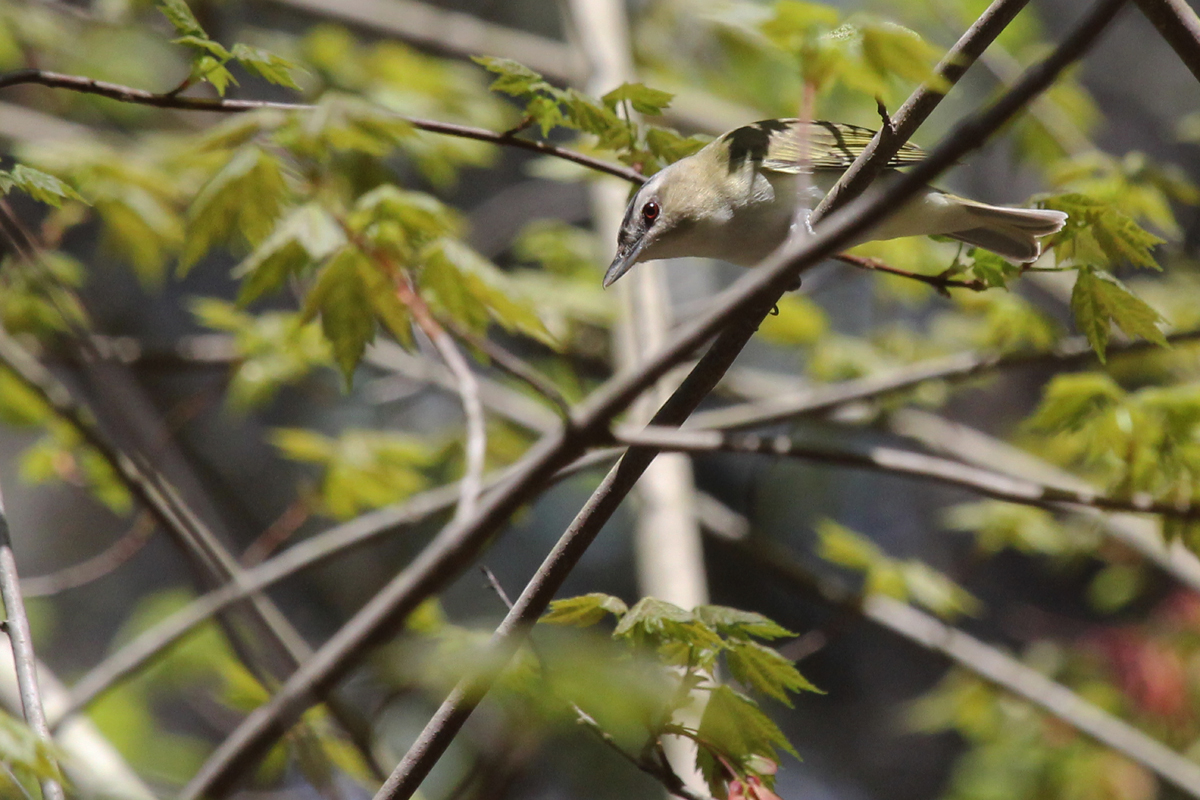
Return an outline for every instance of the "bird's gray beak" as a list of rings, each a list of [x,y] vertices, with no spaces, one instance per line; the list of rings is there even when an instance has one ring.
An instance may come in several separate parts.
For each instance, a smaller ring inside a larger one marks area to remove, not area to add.
[[[603,279],[603,287],[607,289],[636,263],[645,243],[645,237],[641,237],[627,245],[619,246],[617,253]]]

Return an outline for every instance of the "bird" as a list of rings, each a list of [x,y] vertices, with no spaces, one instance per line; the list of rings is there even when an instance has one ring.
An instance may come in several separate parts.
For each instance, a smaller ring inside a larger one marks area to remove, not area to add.
[[[751,267],[769,255],[790,236],[806,172],[812,199],[819,199],[851,164],[876,134],[872,129],[841,123],[774,118],[745,125],[723,134],[698,151],[667,166],[647,179],[629,201],[618,235],[617,252],[602,281],[606,289],[639,262],[689,256],[712,258]],[[1068,216],[1058,210],[997,206],[971,200],[927,186],[913,200],[860,237],[855,243],[920,235],[941,235],[991,251],[1017,263],[1029,263],[1041,256],[1040,238],[1061,230]],[[925,156],[919,147],[905,143],[890,160],[877,182],[884,184],[898,176],[897,168],[919,162]]]

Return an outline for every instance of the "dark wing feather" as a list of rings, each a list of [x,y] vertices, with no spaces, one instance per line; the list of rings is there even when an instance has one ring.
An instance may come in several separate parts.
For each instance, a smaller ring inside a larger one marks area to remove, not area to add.
[[[797,118],[761,121],[730,131],[721,138],[730,143],[731,167],[735,169],[742,162],[748,160],[758,163],[762,169],[780,172],[797,172],[805,162],[813,169],[843,170],[849,167],[875,135],[874,130],[842,123],[818,121],[802,125]],[[907,143],[889,160],[888,167],[893,168],[917,163],[925,157],[920,147]],[[800,158],[803,145],[810,155],[807,159]]]

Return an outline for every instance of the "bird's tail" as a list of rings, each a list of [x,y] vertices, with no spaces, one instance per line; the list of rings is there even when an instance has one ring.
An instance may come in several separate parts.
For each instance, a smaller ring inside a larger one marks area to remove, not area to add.
[[[948,233],[951,238],[986,249],[1018,262],[1031,262],[1037,259],[1041,253],[1040,237],[1046,236],[1061,230],[1067,218],[1064,212],[1053,210],[1000,207],[979,203],[961,198],[955,198],[961,202],[961,210],[966,212],[967,225]]]

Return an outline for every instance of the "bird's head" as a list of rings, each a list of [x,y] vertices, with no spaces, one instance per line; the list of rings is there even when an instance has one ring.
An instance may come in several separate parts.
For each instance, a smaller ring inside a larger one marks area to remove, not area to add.
[[[607,288],[639,262],[656,259],[705,254],[696,250],[691,238],[697,224],[706,217],[705,209],[714,204],[714,191],[701,180],[702,151],[672,164],[654,175],[635,193],[628,206],[618,236],[617,252],[603,279],[603,286]]]

